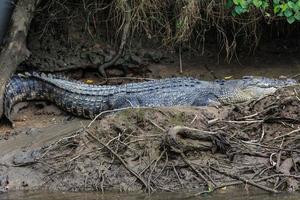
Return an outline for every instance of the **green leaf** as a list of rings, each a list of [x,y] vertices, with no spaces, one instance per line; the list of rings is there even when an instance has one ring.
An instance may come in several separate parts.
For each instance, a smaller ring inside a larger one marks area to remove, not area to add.
[[[233,5],[233,1],[231,0],[227,0],[225,7],[227,9],[231,8]]]
[[[279,4],[280,0],[273,0],[274,5],[275,4]]]
[[[295,22],[295,17],[293,16],[289,17],[288,16],[287,20],[289,24],[293,24],[291,23]]]
[[[288,9],[284,11],[284,15],[288,18],[292,16],[293,14],[292,10]]]
[[[253,5],[254,3],[255,7],[260,8],[263,3],[261,0],[253,0]]]
[[[294,16],[295,19],[299,21],[300,21],[300,12],[296,12]]]
[[[280,9],[280,6],[279,5],[275,5],[273,10],[275,14],[279,13]]]
[[[240,3],[240,1],[238,0],[233,0],[233,2],[235,5],[239,5]]]
[[[262,7],[264,9],[265,9],[269,7],[269,3],[267,1],[263,1],[262,4],[261,8]]]
[[[298,3],[293,3],[293,8],[294,12],[298,12],[300,8],[300,5],[299,7]]]
[[[292,1],[288,1],[288,3],[287,3],[289,7],[290,8],[294,9],[295,5]]]
[[[176,22],[176,28],[178,28],[178,29],[182,27],[183,26],[183,22],[179,20],[179,21]]]
[[[282,11],[285,12],[283,11],[287,10],[288,7],[286,3],[285,3],[280,6]]]
[[[299,7],[298,4],[295,3],[291,1],[290,1],[287,3],[289,7],[290,8],[294,11],[297,12],[299,11]]]
[[[246,10],[240,6],[236,6],[234,10],[235,10],[235,12],[239,15],[245,12],[246,12]]]
[[[248,2],[245,0],[240,0],[240,5],[243,9],[247,9],[248,7]]]
[[[232,16],[235,17],[238,15],[235,11],[236,10],[232,10]]]

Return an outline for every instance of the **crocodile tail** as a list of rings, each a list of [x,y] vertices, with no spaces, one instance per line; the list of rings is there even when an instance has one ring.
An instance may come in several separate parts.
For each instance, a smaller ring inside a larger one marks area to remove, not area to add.
[[[71,80],[70,78],[62,74],[53,74],[49,73],[47,74],[43,72],[32,71],[30,72],[26,72],[22,74],[20,74],[21,76],[28,77],[32,77],[44,80],[55,79],[65,80],[67,81]]]
[[[24,78],[26,78],[26,76],[22,74],[16,74],[18,75],[13,75],[9,82],[8,83],[5,88],[4,99],[4,106],[3,104],[4,110],[4,114],[7,119],[11,122],[12,122],[11,117],[11,111],[13,107],[14,104],[16,104],[15,97],[18,95],[15,89],[17,86],[18,84],[20,87],[18,88],[21,88],[21,86],[22,85],[16,82],[22,82],[20,81]]]
[[[76,92],[74,93],[81,92],[75,90],[74,84],[81,85],[83,85],[83,82],[71,79],[70,78],[63,75],[46,74],[42,72],[38,72],[34,71],[33,72],[29,72],[25,73],[25,76],[34,78],[42,81],[46,83],[50,84],[67,91]]]
[[[12,76],[12,77],[6,86],[4,96],[4,113],[5,117],[11,121],[11,114],[14,105],[20,102],[25,101],[38,99],[42,99],[45,95],[45,89],[41,83],[41,82],[36,79],[30,77],[31,75],[25,73],[23,74],[17,74]]]
[[[55,75],[36,72],[31,72],[26,75],[34,78],[38,80],[40,80],[46,84],[54,86],[63,90],[64,91],[83,95],[96,96],[107,96],[115,93],[116,91],[116,86],[98,86],[94,85],[86,84],[81,81],[71,80],[63,76],[59,76]]]

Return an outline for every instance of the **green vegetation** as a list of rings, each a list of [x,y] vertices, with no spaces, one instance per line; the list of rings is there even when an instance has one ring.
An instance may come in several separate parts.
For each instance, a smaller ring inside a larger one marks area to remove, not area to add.
[[[227,0],[226,4],[226,8],[229,8],[227,9],[233,8],[232,11],[232,15],[235,16],[240,15],[244,13],[246,13],[254,9],[257,9],[261,11],[265,16],[266,17],[271,17],[275,16],[282,17],[286,17],[287,21],[291,24],[295,22],[296,21],[300,21],[300,0],[270,0],[272,1],[266,0]]]
[[[217,51],[226,53],[226,59],[229,61],[236,56],[239,48],[245,52],[254,52],[260,42],[267,38],[270,42],[273,38],[290,35],[291,31],[297,31],[296,22],[300,20],[300,0],[177,0],[175,1],[165,0],[75,0],[53,0],[46,1],[36,19],[36,29],[37,33],[41,33],[41,38],[47,33],[55,33],[61,37],[66,37],[65,41],[72,41],[71,37],[75,30],[79,30],[80,34],[91,36],[92,40],[103,39],[110,42],[117,47],[125,37],[128,41],[127,45],[137,46],[134,42],[144,43],[145,40],[151,40],[157,42],[170,49],[174,48],[182,47],[200,51],[203,53],[207,50],[212,51],[216,51],[209,48],[217,48]],[[123,37],[122,32],[127,29],[128,34]],[[62,35],[63,32],[66,36]]]

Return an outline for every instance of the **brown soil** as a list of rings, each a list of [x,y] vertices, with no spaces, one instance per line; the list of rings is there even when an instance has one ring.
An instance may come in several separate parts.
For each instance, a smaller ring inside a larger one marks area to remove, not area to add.
[[[252,186],[271,192],[298,190],[299,147],[298,142],[300,104],[298,94],[299,88],[286,88],[273,95],[254,102],[224,107],[186,107],[135,109],[127,109],[106,115],[93,122],[71,116],[51,104],[39,103],[28,103],[21,110],[16,111],[14,129],[4,123],[0,123],[0,191],[19,189],[33,189],[40,188],[69,191],[106,191],[110,190],[127,191],[142,191],[146,192],[186,190],[200,194],[235,185]],[[135,48],[127,49],[124,55],[108,73],[112,78],[104,79],[95,70],[97,64],[105,63],[115,55],[117,50],[107,43],[100,37],[87,37],[87,33],[82,31],[82,24],[78,23],[78,27],[64,26],[45,32],[45,23],[34,22],[28,38],[28,47],[32,53],[30,58],[19,67],[20,71],[34,68],[46,72],[68,71],[68,76],[90,83],[105,84],[120,84],[148,79],[176,76],[191,76],[205,80],[231,78],[238,78],[245,75],[260,75],[272,77],[299,75],[300,63],[299,57],[292,47],[285,47],[283,52],[280,43],[265,44],[258,49],[256,56],[239,54],[237,59],[228,64],[223,57],[213,50],[206,49],[202,56],[190,49],[182,53],[183,73],[179,72],[178,52],[172,52],[163,48],[158,48],[150,43],[151,48],[146,48],[140,44]],[[120,65],[128,67],[127,78],[120,78]],[[67,28],[67,37],[59,31],[64,32]]]
[[[185,190],[197,192],[209,192],[226,186],[242,184],[251,185],[272,192],[284,190],[297,191],[299,177],[297,172],[299,157],[298,133],[300,104],[298,94],[298,88],[287,88],[258,101],[226,107],[205,107],[201,108],[187,107],[136,109],[128,109],[102,117],[90,124],[90,120],[83,120],[59,113],[51,104],[42,108],[31,105],[18,114],[27,117],[24,122],[16,122],[16,128],[12,130],[6,127],[0,129],[5,132],[0,143],[1,161],[1,169],[7,176],[9,189],[30,189],[40,187],[55,190],[81,191],[102,190],[135,191],[139,190],[148,191],[168,191]],[[29,172],[33,176],[26,176]]]
[[[279,91],[274,95],[255,102],[225,107],[184,108],[180,107],[168,108],[130,109],[100,117],[88,128],[90,121],[71,116],[53,105],[39,102],[25,104],[24,108],[16,112],[14,129],[4,123],[0,125],[1,138],[0,143],[0,167],[1,175],[0,179],[3,190],[44,188],[53,190],[84,191],[100,190],[137,191],[164,191],[187,190],[197,193],[209,192],[232,185],[250,185],[273,192],[299,189],[297,170],[299,158],[298,154],[297,137],[299,122],[299,99],[296,87]],[[183,74],[179,73],[179,61],[176,54],[166,56],[159,51],[148,50],[140,55],[148,65],[131,65],[126,78],[120,78],[120,73],[117,69],[109,70],[108,74],[116,76],[107,79],[99,77],[95,70],[74,70],[68,72],[68,76],[90,83],[101,84],[122,84],[150,79],[177,76],[191,76],[205,80],[229,78],[238,78],[245,75],[260,75],[273,77],[297,75],[299,67],[296,55],[285,56],[279,53],[265,52],[253,57],[243,57],[243,63],[233,62],[229,64],[222,62],[217,63],[217,59],[208,55],[192,55],[188,52],[184,52],[183,60]],[[63,65],[54,63],[55,67],[50,69],[53,63],[49,61],[50,58],[60,62],[59,59],[39,52],[39,48],[31,44],[34,59],[31,64],[42,61],[42,71],[65,70]],[[85,62],[90,65],[89,61],[83,58],[78,62],[71,59],[75,56],[64,54],[72,51],[52,43],[55,50],[63,49],[63,62],[74,61],[73,65],[67,65],[75,68]],[[90,54],[100,51],[97,46]],[[273,59],[274,55],[283,59],[277,60]]]

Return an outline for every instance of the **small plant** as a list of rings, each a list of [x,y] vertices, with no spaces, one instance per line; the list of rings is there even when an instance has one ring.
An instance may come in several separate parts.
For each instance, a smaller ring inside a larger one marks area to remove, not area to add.
[[[263,12],[266,17],[276,16],[281,17],[285,17],[290,24],[294,23],[296,21],[300,21],[300,0],[227,0],[226,3],[226,8],[232,8],[232,15],[234,16],[241,15],[248,12],[253,9],[258,9],[262,12]]]

